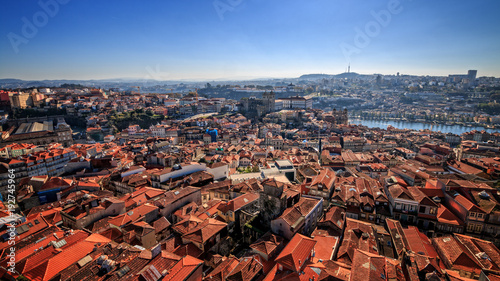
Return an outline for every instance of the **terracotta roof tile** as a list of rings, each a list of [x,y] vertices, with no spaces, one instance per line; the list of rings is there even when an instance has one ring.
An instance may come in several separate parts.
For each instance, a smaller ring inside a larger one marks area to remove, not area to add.
[[[207,280],[219,281],[223,281],[226,280],[228,274],[239,264],[239,260],[235,257],[231,256],[226,259],[220,264],[211,272],[206,277]]]
[[[203,261],[200,260],[195,258],[188,255],[188,256],[183,257],[179,262],[174,265],[164,278],[163,280],[167,281],[172,280],[174,281],[179,280],[185,280],[185,278],[189,276],[189,275],[203,264]]]
[[[283,244],[283,238],[280,236],[275,235],[268,232],[264,236],[260,238],[249,246],[251,248],[264,254],[269,256],[274,254],[277,249]]]
[[[294,271],[299,271],[305,264],[307,259],[311,256],[317,241],[307,237],[300,234],[295,234],[294,236],[281,252],[275,260],[284,267],[288,268]]]
[[[239,259],[239,264],[226,276],[227,280],[234,281],[252,281],[255,277],[260,275],[263,268],[263,266],[257,258],[253,257],[243,257]]]
[[[351,272],[350,280],[388,280],[386,274],[386,266],[385,257],[356,249],[354,253],[354,257],[352,265],[353,270]]]

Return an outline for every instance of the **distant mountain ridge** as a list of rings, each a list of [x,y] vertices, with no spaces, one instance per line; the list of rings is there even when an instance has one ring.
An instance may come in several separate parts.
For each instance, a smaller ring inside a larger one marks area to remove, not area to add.
[[[360,74],[353,72],[344,72],[346,73],[334,74],[305,74],[299,77],[298,79],[301,80],[301,79],[306,80],[325,79],[338,78],[353,78],[359,76],[360,76]]]
[[[289,77],[277,78],[269,77],[244,79],[228,78],[227,80],[219,79],[186,79],[164,80],[145,79],[135,78],[120,78],[100,79],[78,80],[71,79],[37,80],[25,80],[13,78],[8,78],[0,79],[0,89],[11,89],[35,87],[58,87],[63,84],[79,84],[88,87],[101,87],[105,88],[114,87],[137,87],[135,86],[148,87],[157,85],[174,84],[191,84],[200,86],[200,83],[211,83],[215,82],[222,83],[254,83],[256,80],[261,82],[268,81],[285,80],[291,82],[296,82],[302,80],[314,80],[338,78],[357,78],[373,76],[378,74],[360,74],[353,72],[345,72],[338,74],[306,74],[293,78]]]

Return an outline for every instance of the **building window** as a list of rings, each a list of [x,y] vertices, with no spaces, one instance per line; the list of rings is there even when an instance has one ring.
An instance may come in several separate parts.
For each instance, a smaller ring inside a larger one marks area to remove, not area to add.
[[[478,224],[479,225],[476,225],[475,231],[479,233],[480,232],[482,231],[482,225]]]
[[[475,225],[470,223],[469,225],[468,223],[467,230],[468,231],[470,232],[473,231]]]
[[[424,207],[426,206],[420,206],[419,212],[421,213],[425,213],[426,208]]]
[[[478,219],[482,219],[483,218],[483,214],[481,213],[477,213],[477,217]]]
[[[430,209],[429,213],[432,214],[436,214],[437,210],[437,208],[430,208]]]

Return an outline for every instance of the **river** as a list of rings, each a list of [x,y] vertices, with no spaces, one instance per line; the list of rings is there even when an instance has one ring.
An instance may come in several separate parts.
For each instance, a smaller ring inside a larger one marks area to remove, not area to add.
[[[388,125],[392,126],[399,129],[408,129],[417,130],[428,129],[432,131],[440,131],[443,133],[451,133],[459,135],[463,133],[475,130],[479,131],[484,130],[490,133],[496,132],[500,132],[500,129],[494,129],[477,126],[467,127],[469,126],[455,125],[431,124],[416,122],[405,121],[387,120],[377,120],[353,119],[349,118],[349,124],[360,124],[367,127],[372,128],[379,128],[386,129]]]

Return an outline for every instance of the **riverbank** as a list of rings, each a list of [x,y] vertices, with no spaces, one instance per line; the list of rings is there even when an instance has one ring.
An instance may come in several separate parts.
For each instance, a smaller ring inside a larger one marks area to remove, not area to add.
[[[479,131],[483,130],[489,133],[500,132],[500,128],[486,128],[482,126],[469,124],[464,125],[454,124],[444,124],[417,122],[401,120],[395,120],[387,119],[383,120],[365,119],[350,117],[348,122],[351,124],[360,124],[367,127],[372,128],[386,128],[390,125],[396,128],[401,129],[423,130],[427,129],[431,131],[446,133],[451,133],[459,135],[463,133],[468,132],[475,130]]]

